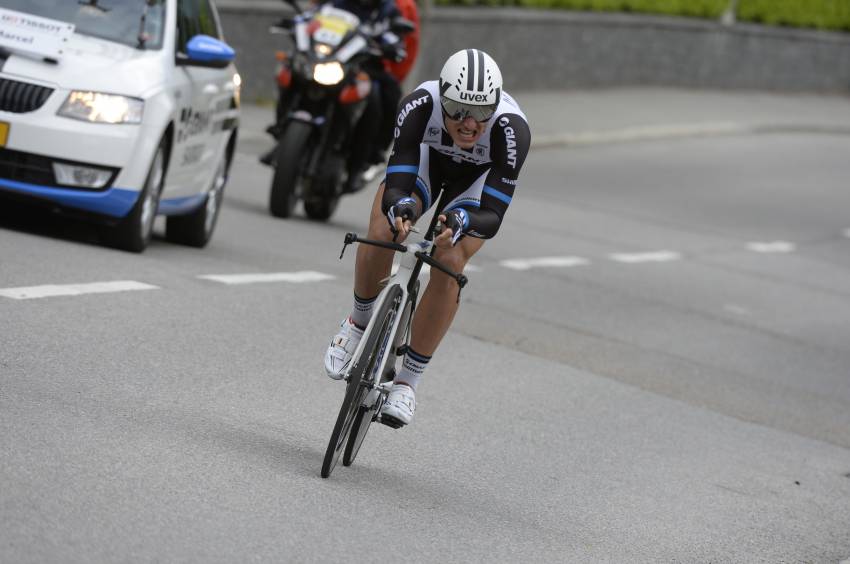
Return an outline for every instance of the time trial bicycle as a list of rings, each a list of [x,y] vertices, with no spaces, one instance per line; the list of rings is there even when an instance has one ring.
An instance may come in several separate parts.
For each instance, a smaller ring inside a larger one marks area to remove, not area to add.
[[[455,279],[458,285],[458,298],[468,279],[463,274],[453,272],[433,256],[436,250],[434,239],[440,230],[438,210],[433,216],[424,236],[413,226],[405,243],[390,242],[365,239],[354,233],[346,233],[340,259],[349,244],[356,243],[386,248],[403,254],[396,273],[390,276],[375,303],[372,317],[353,355],[353,361],[343,379],[347,382],[345,395],[324,456],[321,472],[323,478],[329,477],[342,454],[343,466],[350,466],[354,461],[373,422],[378,421],[394,428],[401,426],[393,419],[381,419],[380,410],[393,385],[396,362],[408,349],[410,336],[411,322],[416,307],[419,290],[419,277],[424,264],[441,271]]]

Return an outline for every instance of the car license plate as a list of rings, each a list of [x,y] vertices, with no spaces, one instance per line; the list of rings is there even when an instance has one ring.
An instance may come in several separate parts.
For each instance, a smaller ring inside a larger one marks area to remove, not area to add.
[[[0,122],[0,147],[5,147],[7,141],[10,128],[10,124],[6,122]]]

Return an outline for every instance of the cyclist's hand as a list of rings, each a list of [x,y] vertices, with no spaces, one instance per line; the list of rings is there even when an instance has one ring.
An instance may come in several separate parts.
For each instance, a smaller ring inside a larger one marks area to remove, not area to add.
[[[387,217],[391,230],[404,236],[408,234],[413,223],[416,218],[416,212],[417,204],[415,199],[411,197],[406,197],[401,199],[388,209],[387,213]]]
[[[445,225],[445,227],[435,240],[435,244],[441,248],[447,248],[455,245],[463,233],[463,229],[468,223],[468,215],[466,211],[461,208],[446,212],[438,217],[439,221]]]

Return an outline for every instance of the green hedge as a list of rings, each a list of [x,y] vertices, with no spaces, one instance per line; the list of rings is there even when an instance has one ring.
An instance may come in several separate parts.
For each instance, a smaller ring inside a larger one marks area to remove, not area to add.
[[[714,19],[719,18],[729,5],[729,0],[434,0],[440,5],[487,6],[519,6],[535,8],[549,8],[591,11],[613,11],[660,14]],[[850,0],[739,0],[737,20],[744,22],[835,30],[850,31]]]
[[[850,31],[850,0],[741,0],[738,9],[738,18],[742,21],[747,21],[773,25],[780,25],[800,27],[811,27],[823,29]]]

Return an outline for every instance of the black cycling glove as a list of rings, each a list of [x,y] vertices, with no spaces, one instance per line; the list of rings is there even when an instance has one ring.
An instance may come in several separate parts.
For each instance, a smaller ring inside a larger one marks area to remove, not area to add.
[[[463,233],[464,229],[468,228],[469,224],[469,214],[462,208],[457,208],[445,212],[446,219],[444,223],[446,227],[452,230],[452,245],[455,245]]]
[[[415,199],[411,197],[404,197],[388,208],[386,215],[392,230],[395,231],[395,220],[398,216],[404,220],[416,221],[416,213],[417,204]]]
[[[383,57],[391,61],[398,63],[402,61],[407,57],[407,53],[404,44],[396,34],[391,32],[386,32],[381,36],[380,47]]]

